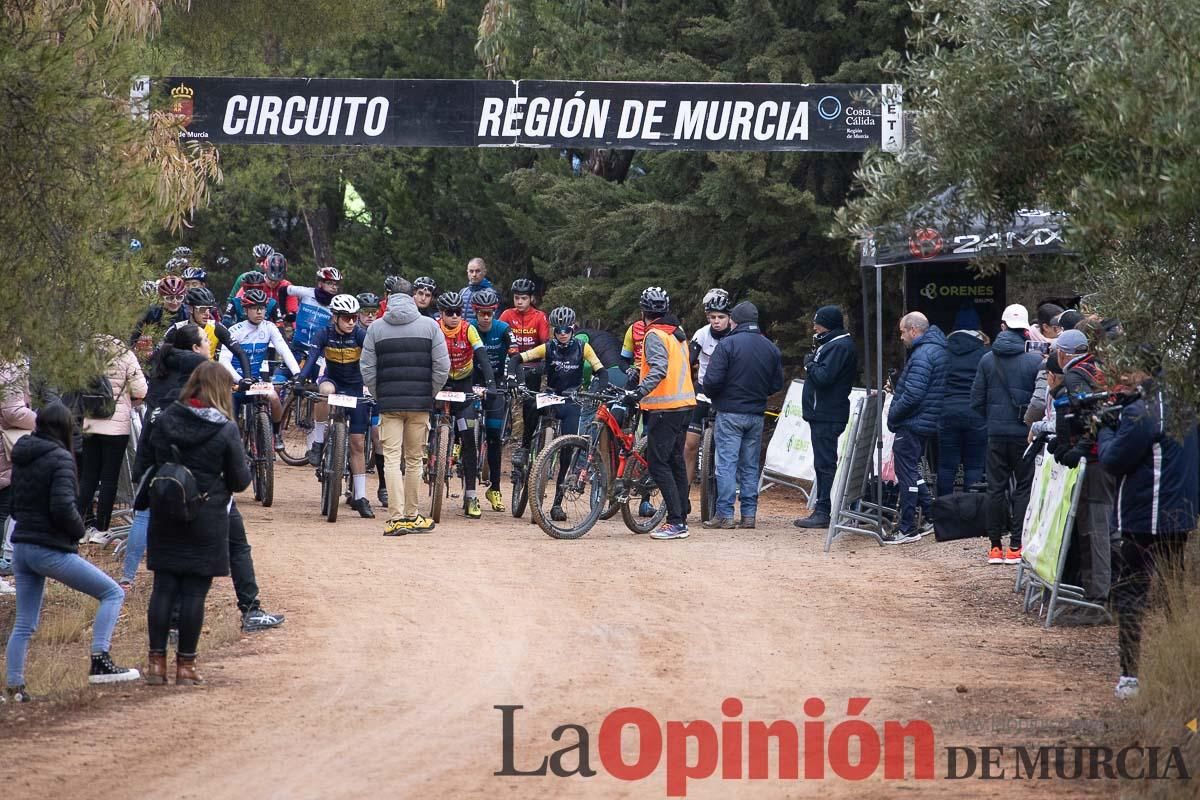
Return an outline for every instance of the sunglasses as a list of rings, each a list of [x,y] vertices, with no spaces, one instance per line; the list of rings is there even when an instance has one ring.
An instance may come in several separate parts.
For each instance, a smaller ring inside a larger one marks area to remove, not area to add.
[[[476,309],[476,316],[493,316],[495,312],[494,309]]]
[[[569,327],[554,327],[554,334],[559,335],[570,334],[574,328]]]
[[[443,316],[452,317],[459,317],[462,315],[462,311],[453,309],[443,310]]]

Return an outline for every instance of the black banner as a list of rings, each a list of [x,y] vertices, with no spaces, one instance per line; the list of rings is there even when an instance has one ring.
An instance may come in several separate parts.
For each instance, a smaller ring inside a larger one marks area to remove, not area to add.
[[[1006,276],[1003,264],[995,274],[980,278],[965,260],[960,262],[912,263],[905,265],[905,309],[924,313],[932,324],[936,324],[947,334],[958,327],[982,330],[993,338],[999,330],[1001,316],[1006,305]]]
[[[303,144],[435,147],[595,147],[632,149],[753,151],[758,150],[859,151],[874,147],[893,152],[904,147],[900,87],[893,85],[849,85],[440,80],[231,78],[173,77],[164,80],[173,112],[186,119],[183,137],[221,144]],[[134,91],[140,99],[146,88],[139,81]]]

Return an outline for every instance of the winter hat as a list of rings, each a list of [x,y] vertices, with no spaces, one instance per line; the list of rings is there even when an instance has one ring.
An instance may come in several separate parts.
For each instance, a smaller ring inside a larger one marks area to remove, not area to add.
[[[1058,318],[1056,324],[1065,330],[1073,329],[1083,318],[1082,314],[1078,311],[1074,309],[1066,309]]]
[[[1047,358],[1045,363],[1045,367],[1048,372],[1060,375],[1063,375],[1063,369],[1057,358],[1052,356]]]
[[[742,301],[733,308],[730,316],[733,322],[738,324],[749,323],[757,323],[759,317],[758,310],[754,304],[748,301]]]
[[[827,329],[832,330],[843,328],[844,324],[842,313],[837,306],[827,305],[819,308],[814,317],[813,322],[821,325]]]
[[[982,327],[981,319],[977,311],[972,307],[967,307],[959,310],[955,317],[953,330],[976,331],[980,330]]]
[[[1017,304],[1013,304],[1006,307],[1002,315],[1002,321],[1007,325],[1009,329],[1029,329],[1029,317],[1027,309],[1023,305]]]
[[[1088,352],[1088,343],[1086,335],[1082,332],[1074,329],[1066,330],[1054,341],[1052,345],[1054,349],[1070,354],[1080,354]]]

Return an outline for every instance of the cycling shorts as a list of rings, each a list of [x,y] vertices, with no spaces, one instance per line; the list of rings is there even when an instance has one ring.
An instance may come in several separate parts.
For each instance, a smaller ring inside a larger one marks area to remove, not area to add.
[[[688,428],[689,433],[701,433],[704,420],[709,415],[711,408],[711,403],[705,401],[697,400]]]
[[[349,430],[351,434],[366,434],[369,430],[375,406],[367,401],[360,401],[354,409],[347,409],[349,421]],[[335,393],[357,397],[364,397],[364,387],[360,385],[356,386],[339,386],[335,383]],[[320,381],[328,381],[327,377],[322,376]]]

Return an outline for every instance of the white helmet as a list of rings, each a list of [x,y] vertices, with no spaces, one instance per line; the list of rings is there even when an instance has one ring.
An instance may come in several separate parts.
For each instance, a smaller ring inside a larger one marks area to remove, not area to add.
[[[330,303],[330,309],[334,314],[347,315],[353,315],[358,313],[360,309],[360,303],[354,295],[346,294],[339,294],[334,297]]]

